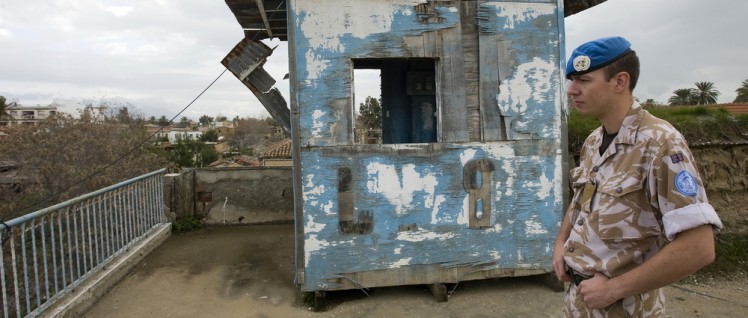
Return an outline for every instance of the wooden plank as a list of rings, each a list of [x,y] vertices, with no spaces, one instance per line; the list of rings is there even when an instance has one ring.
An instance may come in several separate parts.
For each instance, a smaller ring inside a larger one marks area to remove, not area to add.
[[[482,121],[482,141],[498,141],[507,139],[506,129],[504,119],[500,111],[497,99],[501,89],[501,80],[510,74],[511,69],[507,62],[511,63],[508,48],[510,44],[503,40],[502,34],[496,30],[496,15],[493,7],[480,5],[477,9],[478,31],[480,53],[479,57],[480,69],[480,109]]]
[[[439,282],[443,284],[451,284],[467,281],[493,278],[527,276],[545,274],[550,272],[542,269],[528,269],[498,268],[481,270],[479,266],[445,267],[435,264],[423,264],[383,270],[351,273],[340,273],[337,277],[328,279],[328,283],[324,289],[328,291],[406,285],[420,285],[426,282]],[[303,285],[301,291],[313,291]]]
[[[303,221],[304,201],[303,199],[301,159],[301,133],[300,116],[298,98],[298,74],[297,63],[293,62],[297,60],[297,43],[294,41],[296,29],[290,28],[289,33],[291,41],[288,42],[289,64],[289,90],[290,98],[289,102],[290,112],[290,120],[292,131],[291,137],[292,143],[293,179],[294,207],[294,238],[295,242],[294,255],[294,282],[298,285],[302,286],[306,283],[305,276],[304,222]],[[295,9],[295,1],[288,4],[289,12],[289,21],[295,22],[298,17]]]
[[[257,5],[260,14],[264,23],[266,30],[268,34],[269,38],[273,39],[273,31],[269,23],[268,17],[265,10],[263,2],[265,1],[263,0],[256,0]]]
[[[462,51],[464,63],[463,65],[466,108],[468,133],[470,141],[481,141],[481,128],[480,95],[480,69],[483,67],[479,58],[480,50],[477,23],[477,1],[464,1],[460,3],[461,23]]]
[[[470,140],[468,125],[466,106],[467,101],[466,94],[466,84],[464,80],[465,64],[463,53],[461,26],[459,24],[452,28],[439,31],[442,40],[440,53],[441,61],[440,77],[441,83],[437,83],[440,89],[439,97],[442,101],[441,123],[442,121],[442,138],[439,142],[466,142]]]

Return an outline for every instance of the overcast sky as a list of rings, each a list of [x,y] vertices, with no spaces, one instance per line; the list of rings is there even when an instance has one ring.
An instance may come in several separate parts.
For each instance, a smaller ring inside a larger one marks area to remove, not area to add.
[[[75,113],[79,100],[111,100],[132,105],[139,112],[145,115],[174,117],[223,71],[220,61],[243,37],[243,32],[223,0],[0,0],[0,95],[26,106],[56,104],[67,105],[62,110]],[[598,37],[620,35],[630,39],[642,62],[642,74],[635,95],[641,100],[651,99],[665,103],[675,89],[694,87],[694,82],[705,81],[714,82],[721,93],[719,103],[732,102],[742,81],[748,79],[748,43],[746,39],[748,0],[609,0],[603,4],[565,19],[567,54],[579,44]],[[263,117],[268,115],[250,91],[228,71],[199,99],[181,115],[196,119],[201,115],[235,117]],[[276,79],[278,88],[288,99],[288,81],[281,78],[289,71],[285,43],[274,42],[270,46],[280,45],[265,67]]]

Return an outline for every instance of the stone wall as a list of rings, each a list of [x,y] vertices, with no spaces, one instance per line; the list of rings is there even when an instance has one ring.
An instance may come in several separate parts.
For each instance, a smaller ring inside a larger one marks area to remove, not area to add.
[[[725,145],[721,146],[700,146],[692,147],[692,151],[708,194],[709,203],[713,206],[719,215],[724,226],[722,233],[748,233],[748,145]]]
[[[736,192],[748,190],[748,145],[738,145],[734,146],[704,146],[694,147],[691,149],[695,159],[705,186],[708,190],[715,191],[723,191]]]
[[[251,168],[202,168],[189,170],[178,174],[170,174],[165,176],[164,187],[165,203],[172,219],[181,216],[194,215],[203,218],[206,224],[212,225],[260,224],[293,222],[293,214],[292,169],[288,167],[253,167]]]

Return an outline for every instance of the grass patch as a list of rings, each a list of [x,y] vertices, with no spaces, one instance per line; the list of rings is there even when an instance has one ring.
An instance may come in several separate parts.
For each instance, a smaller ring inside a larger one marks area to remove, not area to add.
[[[682,133],[687,141],[691,144],[710,142],[727,142],[746,141],[748,137],[748,115],[733,116],[725,108],[712,109],[702,106],[669,106],[667,107],[650,107],[646,108],[651,114],[669,122]],[[569,139],[569,150],[571,154],[578,155],[585,139],[593,130],[601,125],[597,119],[580,115],[577,110],[573,108],[568,119]]]
[[[196,230],[202,228],[203,226],[202,218],[193,215],[189,216],[178,217],[172,224],[172,233],[184,233]]]

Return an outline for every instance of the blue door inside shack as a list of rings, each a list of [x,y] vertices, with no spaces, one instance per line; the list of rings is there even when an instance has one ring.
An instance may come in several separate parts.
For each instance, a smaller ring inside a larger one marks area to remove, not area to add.
[[[290,108],[265,96],[272,91],[250,85],[252,75],[242,79],[274,116],[289,126],[293,144],[296,254],[296,282],[302,291],[320,291],[401,285],[453,283],[467,280],[550,273],[554,240],[566,207],[566,109],[562,65],[564,61],[563,17],[603,1],[534,1],[317,0],[280,1],[286,21],[278,27],[265,28],[288,42],[289,60]],[[381,130],[376,138],[360,138],[367,131],[356,126],[357,107],[354,103],[354,70],[379,70],[381,94]],[[227,2],[241,24],[240,11]],[[262,65],[262,61],[249,59],[246,64]],[[248,74],[247,67],[233,73]],[[273,4],[265,0],[265,10]]]

